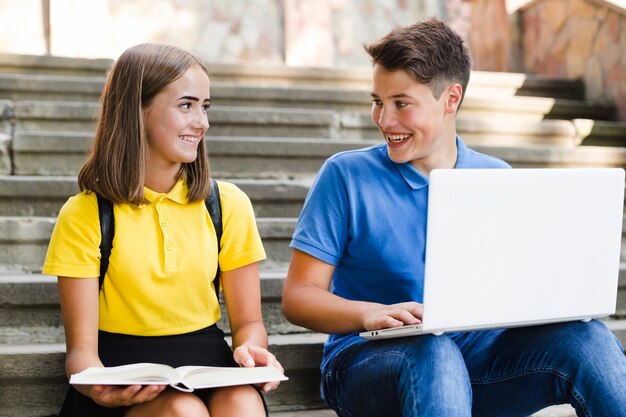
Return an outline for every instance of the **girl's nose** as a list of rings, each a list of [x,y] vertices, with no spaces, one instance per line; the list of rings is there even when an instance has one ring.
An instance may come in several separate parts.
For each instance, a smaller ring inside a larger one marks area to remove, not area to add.
[[[193,123],[194,127],[200,128],[204,130],[204,131],[208,130],[210,126],[206,112],[202,111],[199,111],[194,113],[195,115]]]

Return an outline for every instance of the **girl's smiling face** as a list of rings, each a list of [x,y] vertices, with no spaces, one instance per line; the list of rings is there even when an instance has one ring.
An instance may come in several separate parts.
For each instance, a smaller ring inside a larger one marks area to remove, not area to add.
[[[375,64],[373,70],[371,117],[386,141],[390,159],[397,163],[410,163],[426,174],[432,169],[448,167],[452,158],[452,168],[456,159],[456,131],[454,119],[458,105],[455,101],[458,94],[458,84],[451,86],[443,92],[439,98],[434,97],[430,86],[416,81],[404,70],[388,71],[379,64]]]
[[[181,164],[193,162],[196,158],[198,145],[205,135],[209,127],[207,116],[207,111],[210,105],[210,88],[208,76],[199,65],[193,65],[179,78],[168,85],[156,95],[150,104],[144,107],[143,113],[148,145],[148,157],[147,166],[151,169],[179,169]]]

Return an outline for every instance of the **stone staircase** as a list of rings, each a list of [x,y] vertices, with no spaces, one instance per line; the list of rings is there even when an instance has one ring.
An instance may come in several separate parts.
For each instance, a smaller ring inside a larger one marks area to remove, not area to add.
[[[77,192],[75,176],[89,146],[99,94],[112,61],[0,54],[0,417],[41,417],[55,414],[67,385],[63,370],[64,342],[55,278],[41,275],[41,267],[56,215],[67,198]],[[272,347],[291,379],[267,397],[274,416],[334,416],[318,397],[319,365],[324,335],[312,333],[286,322],[280,311],[280,299],[290,253],[288,243],[310,182],[325,159],[336,152],[363,147],[380,141],[378,131],[369,118],[369,69],[318,69],[224,65],[210,65],[213,106],[209,114],[211,127],[207,139],[213,175],[237,184],[251,197],[269,260],[262,264],[263,312]],[[474,149],[502,158],[516,167],[626,167],[626,123],[615,122],[613,106],[584,101],[584,86],[580,82],[512,74],[474,72],[459,118],[459,132]],[[605,322],[626,343],[626,248],[625,244],[617,313]],[[573,415],[570,407],[556,407],[539,412],[540,417]]]

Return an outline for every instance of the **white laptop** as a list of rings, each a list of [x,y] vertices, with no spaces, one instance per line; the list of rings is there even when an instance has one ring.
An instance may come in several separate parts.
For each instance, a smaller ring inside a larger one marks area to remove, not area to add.
[[[360,336],[370,339],[400,337],[426,333],[442,334],[446,332],[532,325],[575,320],[587,320],[615,313],[621,248],[625,177],[624,170],[619,168],[563,169],[463,169],[433,170],[430,176],[424,292],[424,308],[422,324],[365,332]]]

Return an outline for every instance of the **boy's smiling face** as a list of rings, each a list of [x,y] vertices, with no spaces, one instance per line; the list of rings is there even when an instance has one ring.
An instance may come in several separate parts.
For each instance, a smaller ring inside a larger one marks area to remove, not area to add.
[[[389,71],[379,64],[375,64],[373,70],[371,117],[381,132],[387,144],[388,153],[391,160],[397,163],[410,163],[425,174],[436,168],[453,168],[456,161],[456,137],[455,118],[460,98],[460,85],[454,84],[445,90],[439,98],[435,98],[429,85],[418,82],[403,70]]]

